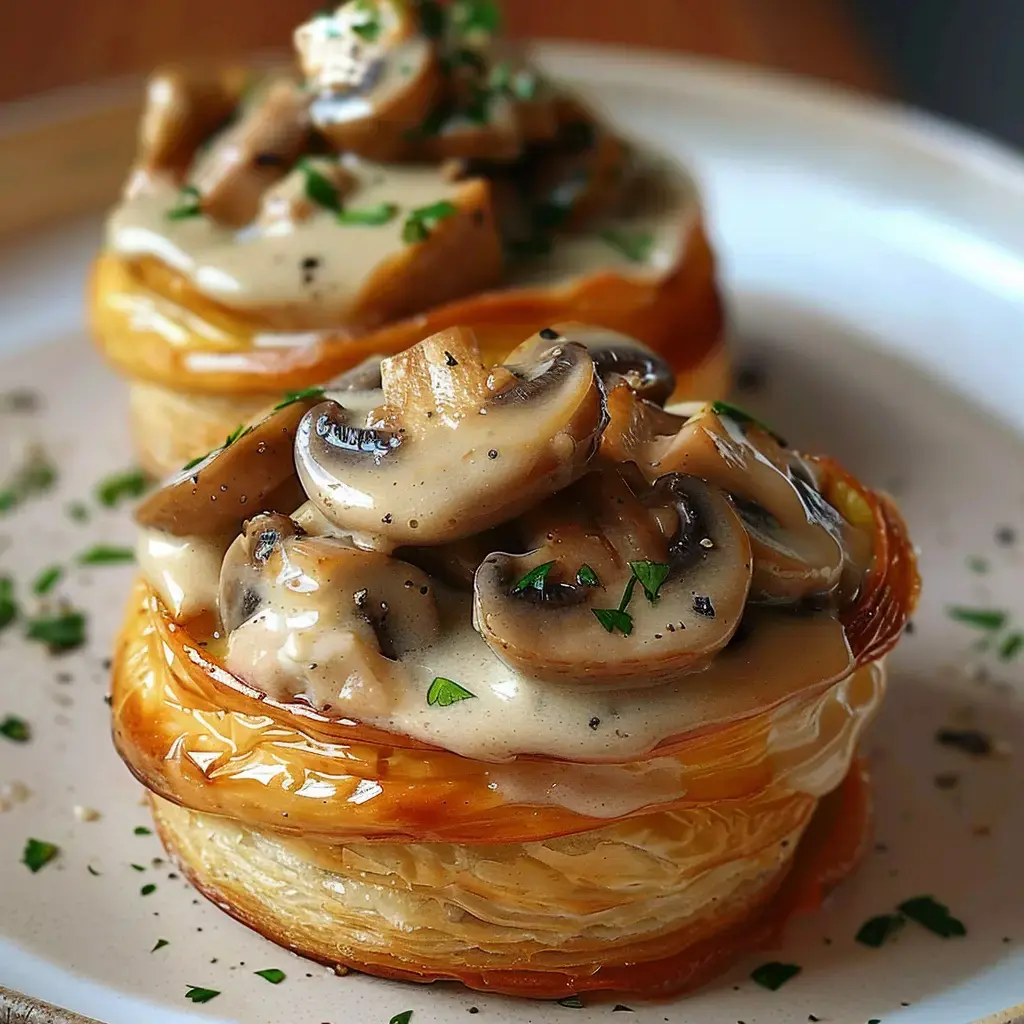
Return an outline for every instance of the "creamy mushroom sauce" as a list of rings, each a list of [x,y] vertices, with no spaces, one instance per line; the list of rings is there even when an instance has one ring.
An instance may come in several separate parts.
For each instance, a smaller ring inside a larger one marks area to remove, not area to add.
[[[407,212],[454,197],[459,184],[446,181],[437,167],[373,164],[352,158],[344,163],[359,181],[351,205],[362,207],[384,202],[397,204],[399,211],[390,222],[378,226],[340,225],[331,211],[316,206],[307,219],[284,232],[274,225],[231,228],[204,216],[169,221],[167,214],[177,203],[178,185],[167,179],[155,180],[142,192],[125,200],[110,214],[106,235],[108,250],[130,260],[153,257],[181,274],[197,292],[234,310],[302,305],[343,326],[347,312],[375,269],[407,247],[401,234]],[[607,268],[625,276],[639,274],[655,280],[667,275],[677,264],[699,212],[695,184],[682,169],[651,161],[640,173],[657,178],[661,186],[644,190],[644,196],[630,215],[607,218],[579,233],[557,235],[549,253],[508,263],[502,284],[508,288],[565,283]],[[607,230],[649,235],[653,241],[645,261],[633,262],[601,237]],[[302,272],[307,259],[318,260],[315,278]],[[265,332],[263,344],[271,344],[274,332]]]

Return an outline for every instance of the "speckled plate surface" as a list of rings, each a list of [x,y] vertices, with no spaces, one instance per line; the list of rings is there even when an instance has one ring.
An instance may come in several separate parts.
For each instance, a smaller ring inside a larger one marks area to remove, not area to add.
[[[69,224],[0,252],[0,393],[26,387],[38,395],[38,409],[0,411],[0,482],[14,470],[27,445],[41,445],[58,467],[55,488],[0,518],[0,575],[12,575],[25,617],[39,613],[31,582],[50,564],[68,567],[48,599],[85,610],[89,642],[58,658],[24,637],[24,619],[0,632],[0,711],[30,724],[30,742],[0,741],[0,983],[112,1024],[178,1024],[205,1019],[261,1024],[385,1023],[406,1008],[416,1024],[474,1019],[486,1024],[613,1021],[778,1024],[818,1020],[844,1024],[961,1024],[992,1015],[992,1023],[1010,1021],[1024,994],[1024,651],[1015,639],[1024,624],[1024,170],[1004,152],[932,122],[777,80],[616,51],[544,48],[545,63],[589,91],[616,119],[692,161],[705,185],[742,353],[739,398],[804,448],[834,452],[861,477],[898,495],[921,549],[926,591],[913,630],[892,659],[890,696],[866,743],[877,779],[877,846],[859,876],[836,892],[821,914],[795,922],[782,946],[760,958],[799,964],[803,971],[775,993],[750,981],[753,958],[690,999],[662,1004],[594,1002],[580,1008],[479,996],[448,985],[421,988],[355,976],[340,978],[272,946],[198,898],[166,862],[148,824],[139,789],[116,759],[108,740],[105,663],[132,571],[129,566],[75,567],[75,559],[92,544],[130,545],[129,505],[106,509],[93,496],[98,480],[132,465],[124,428],[124,389],[100,364],[82,334],[79,300],[86,261],[98,237],[98,219]],[[967,937],[943,939],[914,924],[878,950],[853,938],[864,920],[926,892],[944,902],[967,927]],[[20,860],[28,837],[57,844],[60,855],[33,875]],[[964,732],[981,754],[937,742],[942,729]],[[195,1007],[184,998],[190,984],[220,991],[212,1002]],[[67,505],[79,500],[88,508],[88,523],[70,519]],[[277,986],[254,974],[268,967],[286,972]]]

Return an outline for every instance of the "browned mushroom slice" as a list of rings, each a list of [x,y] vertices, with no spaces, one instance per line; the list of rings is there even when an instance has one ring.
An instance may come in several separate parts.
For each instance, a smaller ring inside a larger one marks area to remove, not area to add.
[[[509,519],[579,477],[594,454],[605,419],[602,388],[584,347],[570,343],[556,345],[528,364],[485,369],[474,334],[461,328],[435,335],[382,363],[384,405],[368,418],[355,416],[338,403],[326,402],[304,417],[296,440],[296,461],[305,490],[324,516],[341,527],[378,538],[381,547],[440,544],[472,535]]]
[[[412,12],[404,5],[388,0],[353,0],[338,7],[333,14],[320,14],[298,28],[295,34],[295,43],[313,100],[310,111],[314,124],[336,150],[357,153],[370,159],[386,162],[401,158],[409,148],[409,138],[434,109],[443,83],[433,43],[418,32]]]
[[[139,525],[179,536],[208,536],[236,530],[249,515],[270,509],[292,512],[305,498],[295,472],[293,446],[297,427],[305,412],[318,403],[314,396],[292,402],[245,428],[240,427],[224,446],[215,450],[200,461],[183,469],[142,502],[134,514]]]
[[[845,555],[843,519],[821,495],[806,468],[802,472],[790,452],[747,415],[725,403],[688,407],[688,416],[677,417],[616,389],[608,401],[611,422],[602,442],[602,453],[613,459],[633,461],[650,481],[669,471],[701,476],[729,492],[750,534],[754,555],[753,595],[762,599],[791,601],[830,593],[840,581]]]
[[[290,79],[270,82],[242,113],[238,122],[222,133],[196,162],[190,175],[191,183],[200,193],[203,211],[216,221],[229,226],[237,227],[249,223],[257,214],[263,193],[286,173],[305,148],[309,135],[308,96]]]
[[[179,180],[191,162],[197,147],[230,117],[238,103],[247,79],[247,72],[239,66],[215,71],[169,68],[154,73],[147,82],[145,109],[140,122],[138,140],[138,168],[147,173],[168,172]]]
[[[565,498],[550,503],[541,546],[527,555],[492,554],[476,574],[474,623],[497,656],[519,671],[540,677],[609,686],[655,684],[684,672],[699,670],[728,643],[740,623],[751,579],[751,552],[746,530],[724,493],[702,481],[677,474],[666,476],[639,499],[613,470],[585,477]]]
[[[553,324],[527,340],[509,355],[509,362],[531,358],[535,352],[541,351],[562,340],[578,343],[586,347],[602,380],[609,390],[622,380],[639,396],[659,405],[663,404],[675,389],[675,375],[671,366],[662,356],[633,338],[608,328],[577,322]]]
[[[397,695],[402,671],[396,660],[415,648],[431,643],[438,635],[439,621],[430,579],[414,567],[376,552],[361,551],[335,539],[307,537],[287,516],[264,514],[249,520],[223,560],[220,585],[220,614],[229,633],[226,663],[239,676],[280,700],[303,696],[321,710],[361,716],[386,713]]]

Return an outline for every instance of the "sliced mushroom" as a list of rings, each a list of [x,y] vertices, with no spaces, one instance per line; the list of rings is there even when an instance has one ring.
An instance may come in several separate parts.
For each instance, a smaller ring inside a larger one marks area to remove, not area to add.
[[[293,446],[297,427],[305,412],[317,404],[318,398],[305,398],[290,403],[248,426],[238,436],[197,463],[183,469],[142,502],[134,515],[140,526],[180,536],[210,536],[237,531],[241,523],[254,513],[270,509],[292,512],[305,498],[295,472]]]
[[[336,150],[355,153],[383,163],[401,158],[409,148],[410,135],[420,127],[436,104],[443,83],[434,44],[419,32],[415,17],[407,7],[392,0],[376,0],[372,3],[353,0],[338,7],[333,14],[321,14],[296,29],[294,40],[313,100],[310,110],[314,124]]]
[[[385,358],[383,354],[375,354],[367,357],[361,362],[332,380],[326,385],[326,389],[331,392],[381,392],[382,387],[381,368],[381,361]]]
[[[296,462],[306,492],[325,517],[343,528],[378,536],[383,547],[440,544],[466,537],[505,521],[581,476],[595,452],[605,420],[602,388],[584,347],[570,343],[556,345],[530,363],[487,370],[481,363],[477,341],[471,330],[453,329],[435,335],[382,363],[384,404],[368,418],[358,418],[336,402],[327,402],[310,411],[300,425],[296,443]]]
[[[232,671],[279,700],[303,696],[321,711],[361,716],[386,713],[396,699],[402,676],[397,660],[412,650],[433,642],[439,631],[439,618],[429,578],[416,568],[376,552],[361,551],[335,539],[309,537],[287,516],[264,514],[251,519],[226,554],[221,571],[220,613],[229,635],[226,663]]]
[[[308,97],[293,81],[279,79],[268,84],[241,115],[240,119],[219,136],[196,162],[190,176],[191,183],[200,193],[203,211],[216,221],[237,228],[255,219],[264,192],[285,174],[306,147],[309,133]]]
[[[552,324],[529,339],[510,354],[509,360],[530,359],[535,352],[541,351],[562,340],[581,344],[586,347],[606,388],[610,389],[623,380],[639,396],[661,406],[675,390],[675,375],[671,366],[662,356],[633,338],[607,328],[576,322]]]
[[[475,578],[474,625],[498,657],[519,671],[544,678],[609,686],[653,684],[680,673],[699,670],[730,641],[742,617],[751,578],[751,552],[745,528],[723,492],[698,479],[677,474],[668,475],[637,497],[613,469],[590,475],[552,503],[541,546],[527,555],[491,554],[480,567]],[[648,595],[645,582],[656,588]]]
[[[617,390],[609,397],[610,424],[602,443],[602,454],[613,459],[633,461],[650,481],[670,471],[701,476],[729,492],[748,530],[754,554],[753,596],[763,600],[793,601],[829,594],[840,582],[845,556],[843,519],[821,495],[806,468],[767,431],[729,405],[718,403],[681,409],[690,415],[675,417],[671,410],[663,411]]]
[[[229,118],[238,104],[247,80],[247,72],[241,66],[214,71],[188,70],[177,68],[164,69],[153,74],[147,83],[145,107],[140,123],[138,141],[138,168],[147,173],[169,172],[179,180],[191,162],[197,147]]]

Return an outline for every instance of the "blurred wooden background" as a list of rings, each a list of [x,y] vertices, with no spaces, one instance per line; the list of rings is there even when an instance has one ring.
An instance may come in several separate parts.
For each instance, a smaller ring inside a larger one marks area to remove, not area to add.
[[[165,60],[243,52],[286,44],[292,28],[320,5],[316,0],[6,0],[0,38],[0,102],[51,89],[145,70]],[[843,7],[842,0],[504,0],[509,35],[604,41],[709,55],[820,78],[861,90],[883,91],[882,77]]]

